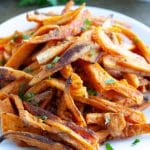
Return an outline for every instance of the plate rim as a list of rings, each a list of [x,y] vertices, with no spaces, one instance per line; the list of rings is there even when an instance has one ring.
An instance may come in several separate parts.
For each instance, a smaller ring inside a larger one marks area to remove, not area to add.
[[[91,6],[88,5],[84,8],[89,9],[93,9],[97,10],[100,9],[102,11],[109,12],[110,14],[114,14],[113,13],[118,16],[120,16],[124,18],[129,19],[129,23],[131,21],[132,23],[137,25],[138,26],[139,26],[145,30],[150,33],[150,27],[142,22],[134,18],[129,16],[117,11],[114,11],[114,10],[101,7]],[[4,26],[9,22],[11,22],[11,21],[16,19],[22,16],[24,16],[28,13],[32,12],[36,10],[40,11],[44,11],[48,9],[61,9],[66,5],[59,5],[57,6],[51,6],[40,8],[35,9],[24,12],[10,18],[6,20],[0,24],[0,28],[2,28]],[[77,5],[73,6],[73,8],[75,8],[79,6],[80,5]],[[30,23],[32,23],[31,21]]]

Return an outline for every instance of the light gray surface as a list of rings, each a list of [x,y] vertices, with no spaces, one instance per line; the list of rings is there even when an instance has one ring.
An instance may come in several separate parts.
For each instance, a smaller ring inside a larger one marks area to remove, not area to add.
[[[150,2],[144,2],[136,0],[87,0],[87,5],[93,6],[100,7],[117,11],[134,18],[140,21],[149,26],[150,26]],[[14,16],[16,16],[16,15],[27,11],[30,10],[38,8],[38,7],[33,6],[31,7],[23,7],[21,8],[16,6],[19,0],[0,0],[0,23],[1,23]]]

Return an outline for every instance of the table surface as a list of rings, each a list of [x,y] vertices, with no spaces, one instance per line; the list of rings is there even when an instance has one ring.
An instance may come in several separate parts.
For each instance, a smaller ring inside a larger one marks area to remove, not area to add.
[[[109,9],[116,11],[117,11],[124,14],[134,18],[140,21],[149,26],[150,26],[150,16],[149,18],[150,12],[150,2],[145,2],[138,0],[87,0],[87,5],[92,6],[94,6]],[[0,5],[0,23],[1,23],[12,17],[24,12],[34,9],[36,9],[39,7],[35,6],[21,7],[17,7],[17,4],[18,0],[1,0]]]

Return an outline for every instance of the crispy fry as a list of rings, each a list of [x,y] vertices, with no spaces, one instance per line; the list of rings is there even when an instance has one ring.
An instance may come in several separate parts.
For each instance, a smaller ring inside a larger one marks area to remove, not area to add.
[[[121,113],[115,113],[117,114],[113,113],[107,113],[105,114],[105,118],[108,117],[106,118],[110,118],[110,119],[107,124],[107,128],[111,136],[116,137],[121,135],[123,130],[124,130],[126,126],[126,122],[123,114]]]
[[[20,46],[17,50],[7,62],[5,65],[7,67],[11,67],[16,69],[19,68],[19,67],[25,60],[32,52],[36,46],[37,45],[35,45],[28,43],[24,43],[24,44]]]
[[[105,142],[105,141],[109,135],[109,131],[107,130],[99,130],[101,131],[97,131],[96,134],[97,135],[99,139],[99,143],[101,143]]]
[[[142,93],[141,93],[133,87],[131,86],[127,83],[122,80],[118,81],[109,75],[100,65],[96,63],[97,64],[93,64],[83,63],[82,61],[82,65],[84,70],[88,76],[89,77],[89,81],[91,82],[93,86],[96,90],[101,92],[109,90],[113,90],[123,95],[132,99],[138,104],[141,104],[143,100],[143,96]],[[107,83],[107,81],[111,81],[109,80],[113,81],[111,83]]]
[[[20,94],[20,92],[23,92],[28,86],[28,84],[29,80],[19,79],[21,80],[17,80],[12,82],[4,87],[0,90],[0,96],[1,94],[1,93],[12,94]]]
[[[43,52],[41,52],[38,56],[37,54],[36,58],[39,64],[45,64],[46,63],[56,56],[60,55],[60,53],[64,52],[70,45],[72,42],[70,41],[66,41],[68,42],[65,42],[61,44],[54,46],[50,48],[49,48]]]
[[[51,31],[47,34],[45,34],[41,36],[37,36],[33,38],[28,42],[31,43],[36,43],[34,44],[46,42],[52,40],[59,40],[64,39],[69,36],[73,36],[78,35],[81,31],[82,26],[83,28],[84,21],[85,19],[90,17],[90,15],[89,11],[86,11],[85,9],[85,11],[77,16],[77,18],[70,23],[67,24],[63,26],[59,26],[61,27],[59,29],[55,29]]]
[[[65,14],[66,12],[70,11],[70,8],[74,5],[74,1],[73,0],[69,0],[67,4],[66,4],[64,9],[63,10],[61,14]]]
[[[149,72],[150,66],[149,64],[142,64],[141,62],[132,60],[132,59],[127,58],[120,56],[115,57],[110,55],[105,56],[103,58],[103,62],[105,66],[106,67],[111,69],[115,69],[123,72],[135,73],[136,74],[145,76],[149,76]]]
[[[14,111],[13,107],[9,98],[8,97],[4,99],[5,100],[0,101],[0,113],[6,112],[7,113],[12,113],[13,115]]]
[[[86,123],[81,113],[76,106],[73,100],[73,99],[70,94],[70,88],[69,90],[70,86],[71,85],[67,85],[71,83],[68,83],[70,79],[68,79],[66,84],[67,84],[65,88],[64,94],[63,97],[65,104],[66,102],[67,109],[69,109],[72,113],[77,123],[82,126],[86,126]]]
[[[55,150],[70,149],[68,146],[65,146],[50,139],[40,135],[37,135],[32,133],[20,131],[19,133],[19,131],[15,131],[15,132],[10,130],[10,131],[1,136],[0,141],[1,142],[5,139],[7,138],[10,139],[20,140],[28,144],[28,145],[36,147],[44,150],[48,150],[52,149]]]
[[[61,124],[48,119],[47,121],[46,119],[44,124],[43,122],[42,124],[41,119],[39,119],[33,116],[26,111],[24,111],[22,116],[25,122],[27,122],[33,126],[37,128],[38,128],[48,131],[46,132],[54,133],[55,133],[55,134],[60,132],[64,134],[57,134],[62,138],[63,138],[64,141],[70,144],[75,147],[79,147],[77,148],[80,149],[87,147],[86,148],[90,150],[90,149],[92,150],[97,149],[97,145],[93,146],[79,135],[75,133],[75,132],[63,125],[61,125]],[[68,139],[66,136],[63,135],[67,134],[70,138]],[[70,140],[71,137],[72,140]]]
[[[31,80],[30,85],[34,85],[34,84],[39,82],[43,79],[44,79],[49,76],[50,76],[56,72],[62,69],[64,66],[69,64],[75,61],[81,57],[81,55],[83,55],[90,50],[91,50],[91,45],[88,44],[90,43],[84,43],[80,42],[82,43],[76,44],[72,46],[61,56],[59,61],[51,67],[50,67],[46,65],[43,67],[42,71],[38,74]],[[52,65],[51,63],[50,66]],[[69,56],[69,60],[68,58]]]
[[[48,17],[43,20],[43,22],[45,25],[50,24],[54,24],[58,25],[67,24],[65,23],[69,22],[75,18],[81,11],[84,7],[85,5],[85,3],[83,4],[78,8],[72,11],[69,11],[61,15],[57,16]]]
[[[132,31],[128,28],[124,27],[120,25],[116,25],[117,29],[118,27],[120,31],[121,29],[121,32],[125,35],[130,39],[133,41],[133,42],[138,48],[143,56],[147,59],[148,63],[150,63],[150,50],[149,49],[143,41]]]
[[[83,103],[88,104],[92,106],[101,110],[114,112],[115,113],[122,113],[120,112],[124,113],[125,116],[127,121],[131,122],[132,123],[138,123],[140,124],[145,123],[145,117],[143,113],[139,111],[137,111],[133,109],[126,107],[123,106],[107,100],[99,98],[92,96],[91,98],[75,97],[73,98],[76,100]]]
[[[0,67],[0,80],[12,81],[15,80],[22,79],[22,78],[31,80],[32,78],[32,76],[28,74],[21,71],[16,70],[9,67]]]
[[[140,84],[140,82],[137,76],[137,75],[129,73],[125,73],[127,74],[124,74],[124,78],[127,79],[128,83],[135,87],[136,88],[138,88]]]
[[[121,136],[121,138],[125,138],[135,136],[141,134],[146,134],[150,132],[150,124],[135,124],[133,125],[128,125],[124,130]]]

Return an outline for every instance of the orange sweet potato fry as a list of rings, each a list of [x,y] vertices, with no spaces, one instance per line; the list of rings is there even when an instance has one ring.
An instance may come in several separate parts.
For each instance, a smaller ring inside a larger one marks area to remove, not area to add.
[[[91,85],[98,91],[103,92],[101,91],[113,90],[125,96],[130,98],[138,104],[141,104],[143,100],[143,96],[142,93],[141,93],[133,87],[128,84],[128,83],[123,81],[123,80],[118,81],[111,76],[98,64],[97,63],[95,64],[83,63],[82,61],[82,64],[83,68],[86,73],[88,77],[89,82],[93,84]]]

